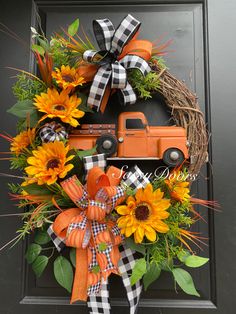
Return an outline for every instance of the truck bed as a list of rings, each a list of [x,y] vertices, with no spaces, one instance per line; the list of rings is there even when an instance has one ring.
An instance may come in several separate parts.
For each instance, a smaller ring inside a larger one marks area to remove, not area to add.
[[[72,137],[74,135],[93,135],[98,136],[102,134],[106,134],[108,133],[114,135],[116,134],[115,129],[116,129],[116,125],[114,124],[82,124],[80,127],[80,129],[73,130],[71,133]]]

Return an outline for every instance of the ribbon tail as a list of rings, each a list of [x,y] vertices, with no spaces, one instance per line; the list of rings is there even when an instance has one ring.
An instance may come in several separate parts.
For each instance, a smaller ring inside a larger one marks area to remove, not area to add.
[[[102,283],[100,292],[98,295],[90,296],[89,296],[87,304],[88,308],[90,314],[98,314],[96,313],[110,314],[111,307],[109,297],[108,285],[108,281],[107,280]]]
[[[126,87],[123,89],[119,90],[119,95],[121,95],[121,100],[124,105],[130,105],[135,103],[137,99],[137,97],[132,87],[129,83],[130,82],[127,82]]]
[[[88,254],[87,249],[78,249],[77,247],[76,252],[76,269],[75,273],[73,286],[71,300],[71,304],[79,300],[84,301],[88,300],[87,299],[88,278]]]
[[[127,248],[123,245],[122,244],[119,248],[120,250],[121,258],[118,265],[124,286],[127,292],[127,296],[130,307],[130,314],[135,314],[138,306],[142,290],[142,286],[141,281],[136,282],[136,284],[132,286],[130,281],[131,271],[133,268],[135,264],[135,260],[134,253],[131,249]]]
[[[108,69],[104,67],[100,67],[97,72],[95,76],[91,86],[87,103],[89,106],[98,108],[97,109],[98,112],[99,110],[101,105],[104,97],[108,99],[108,96],[106,92],[106,88],[108,84],[111,74],[111,70]],[[104,110],[104,106],[103,104],[103,108]]]

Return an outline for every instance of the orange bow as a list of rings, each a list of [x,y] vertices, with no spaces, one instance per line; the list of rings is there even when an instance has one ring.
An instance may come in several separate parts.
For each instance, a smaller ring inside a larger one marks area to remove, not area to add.
[[[78,207],[66,210],[58,215],[53,225],[54,232],[60,237],[64,239],[67,246],[76,248],[76,270],[74,279],[71,303],[80,300],[86,301],[88,295],[99,292],[102,279],[106,280],[108,276],[112,273],[118,274],[118,263],[120,256],[118,246],[122,240],[120,231],[112,217],[108,215],[112,209],[124,200],[124,192],[122,188],[118,186],[120,179],[120,169],[111,166],[105,174],[99,167],[95,167],[89,171],[86,187],[82,185],[76,176],[74,176],[62,182],[61,185],[66,193]]]

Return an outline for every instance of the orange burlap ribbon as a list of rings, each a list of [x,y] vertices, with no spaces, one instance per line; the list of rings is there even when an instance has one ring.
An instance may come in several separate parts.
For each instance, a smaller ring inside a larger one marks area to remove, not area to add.
[[[86,301],[88,296],[92,292],[98,292],[102,280],[106,280],[111,273],[118,273],[118,263],[120,256],[118,247],[122,240],[120,232],[113,218],[109,215],[112,209],[124,200],[124,192],[122,188],[118,186],[120,179],[120,169],[111,166],[105,174],[99,167],[95,167],[89,171],[86,186],[82,185],[76,176],[74,176],[62,182],[61,185],[66,193],[77,206],[77,208],[72,208],[64,211],[58,215],[53,225],[53,229],[56,235],[64,239],[67,246],[76,248],[76,268],[71,299],[71,303],[80,300]]]

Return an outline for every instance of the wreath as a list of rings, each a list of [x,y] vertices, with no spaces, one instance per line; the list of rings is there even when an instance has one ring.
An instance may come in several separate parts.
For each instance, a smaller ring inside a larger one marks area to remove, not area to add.
[[[18,133],[15,137],[4,134],[0,135],[10,142],[10,168],[22,171],[22,182],[17,184],[9,183],[11,199],[18,202],[18,208],[23,210],[23,225],[17,232],[15,243],[31,234],[31,242],[27,247],[26,258],[37,278],[42,275],[50,259],[54,261],[54,275],[57,282],[71,294],[71,303],[79,300],[87,301],[92,313],[101,308],[110,308],[108,296],[108,278],[112,273],[121,276],[126,290],[132,314],[138,305],[142,288],[147,289],[164,271],[168,271],[182,290],[190,295],[199,296],[190,274],[181,266],[200,267],[209,260],[196,255],[191,245],[204,244],[204,238],[190,228],[201,217],[195,208],[196,204],[212,207],[216,203],[193,198],[190,193],[190,183],[207,159],[208,137],[203,114],[198,105],[197,96],[190,91],[185,84],[173,76],[167,69],[164,59],[169,42],[155,46],[149,41],[137,38],[141,23],[129,13],[116,29],[109,19],[93,20],[93,29],[98,49],[85,33],[79,34],[79,18],[60,33],[55,33],[49,40],[32,27],[32,50],[38,66],[38,75],[21,70],[12,89],[18,102],[7,111],[18,117],[17,129]],[[138,98],[149,99],[156,93],[162,94],[176,126],[160,127],[149,127],[142,112],[125,112],[126,108],[134,104]],[[171,169],[168,176],[158,173],[147,175],[135,163],[129,171],[115,167],[111,160],[126,158],[135,159],[142,157],[163,159]],[[80,124],[84,116],[96,116],[98,111],[104,112],[110,104],[107,99],[114,94],[125,108],[119,118],[118,131],[113,124]],[[128,122],[142,121],[142,127],[131,126],[132,133],[128,132]],[[127,137],[133,133],[142,138],[140,148],[135,142],[135,138]]]

